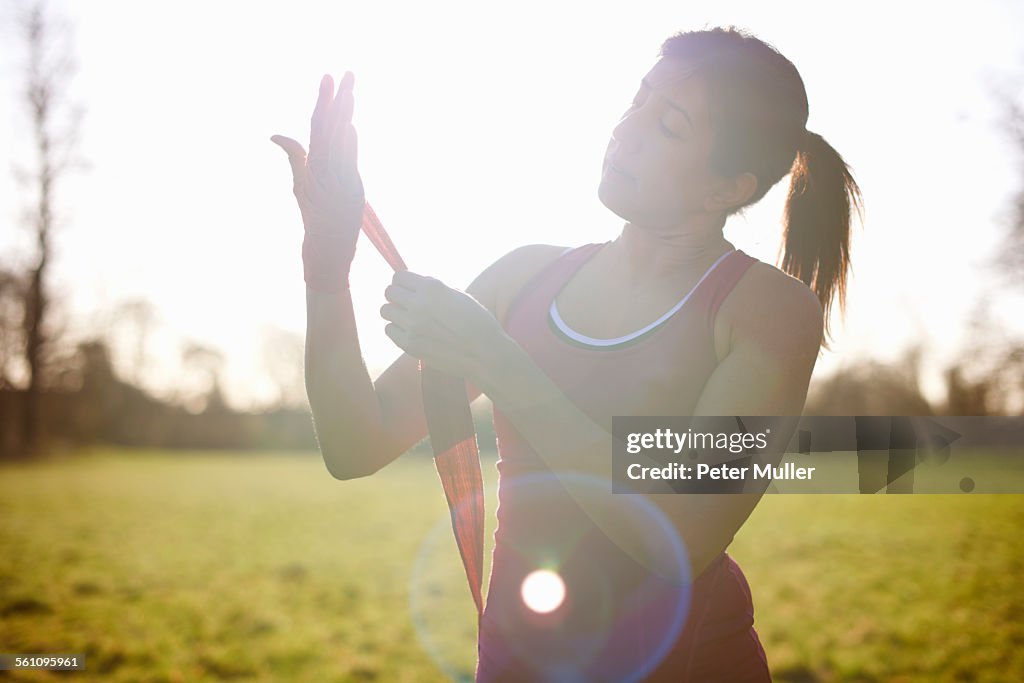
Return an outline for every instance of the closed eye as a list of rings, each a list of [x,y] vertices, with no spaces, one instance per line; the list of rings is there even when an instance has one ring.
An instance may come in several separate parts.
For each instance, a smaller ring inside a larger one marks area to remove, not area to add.
[[[670,130],[662,123],[659,121],[658,125],[662,132],[667,136],[672,138],[681,139],[681,137]]]
[[[682,139],[682,137],[672,131],[659,120],[658,125],[660,130],[665,136],[676,139]],[[625,112],[627,114],[638,108],[644,103],[639,100],[644,99],[639,92]]]

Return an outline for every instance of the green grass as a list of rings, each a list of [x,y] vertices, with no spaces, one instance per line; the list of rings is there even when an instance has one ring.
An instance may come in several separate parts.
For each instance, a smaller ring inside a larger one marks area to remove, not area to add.
[[[446,506],[430,460],[405,457],[369,480],[334,482],[316,456],[96,451],[41,463],[0,467],[0,652],[85,652],[89,670],[80,673],[0,672],[0,680],[163,681],[244,680],[273,681],[443,681],[472,670],[474,613],[446,522]],[[1024,495],[813,496],[767,495],[729,550],[745,570],[754,594],[757,625],[777,681],[1024,681]],[[494,482],[493,458],[484,464],[490,490]]]

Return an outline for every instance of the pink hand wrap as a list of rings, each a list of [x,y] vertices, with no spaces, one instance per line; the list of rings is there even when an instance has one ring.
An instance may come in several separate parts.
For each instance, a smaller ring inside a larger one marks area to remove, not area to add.
[[[455,536],[471,591],[480,619],[483,609],[482,584],[483,560],[484,510],[483,487],[478,447],[464,380],[424,365],[421,360],[420,365],[423,401],[436,468],[446,495]],[[363,231],[394,270],[407,270],[405,264],[372,208],[366,203],[362,225]]]

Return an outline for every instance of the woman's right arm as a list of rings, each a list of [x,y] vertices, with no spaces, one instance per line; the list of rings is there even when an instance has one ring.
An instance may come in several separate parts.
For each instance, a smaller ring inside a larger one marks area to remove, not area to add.
[[[376,381],[371,381],[363,360],[357,337],[351,297],[348,289],[336,294],[326,294],[307,287],[306,385],[321,451],[329,472],[338,479],[351,479],[370,475],[400,456],[428,434],[423,407],[418,359],[403,353]],[[512,251],[481,272],[465,290],[500,321],[523,285],[564,250],[563,246],[529,245]],[[467,398],[472,403],[482,390],[467,382]]]
[[[420,397],[418,360],[403,354],[375,383],[371,380],[362,357],[357,335],[350,292],[326,293],[307,288],[307,315],[305,379],[319,445],[327,469],[336,479],[352,479],[372,474],[401,455],[426,435],[426,424]]]
[[[328,471],[337,479],[352,479],[372,474],[407,451],[428,433],[421,394],[419,361],[404,353],[375,382],[369,377],[359,345],[347,275],[362,222],[365,199],[358,171],[356,133],[351,121],[354,104],[352,74],[345,73],[334,96],[333,80],[325,75],[311,121],[309,153],[297,141],[278,135],[271,139],[287,153],[293,176],[293,188],[304,222],[303,260],[307,285],[306,386],[320,449]],[[543,261],[549,260],[561,248],[536,245],[515,250],[482,272],[466,290],[500,320],[507,293],[515,291]],[[481,393],[475,386],[466,385],[470,402]]]
[[[427,426],[423,406],[418,359],[404,353],[373,382],[361,355],[350,292],[324,293],[307,287],[306,386],[320,448],[328,470],[336,479],[350,479],[371,475],[397,458],[427,435]],[[514,250],[480,273],[465,290],[498,319],[502,320],[512,297],[529,278],[564,249],[542,245],[532,245]],[[480,389],[467,382],[467,398],[471,402],[481,394]]]
[[[354,76],[346,72],[335,95],[333,78],[324,76],[312,116],[308,154],[299,142],[281,135],[271,137],[287,154],[292,171],[293,189],[302,217],[304,228],[303,253],[304,274],[307,286],[306,385],[320,448],[329,472],[339,480],[369,475],[404,452],[427,432],[421,406],[410,399],[419,395],[417,362],[403,357],[381,379],[381,390],[375,389],[363,362],[355,327],[348,275],[360,229],[365,203],[363,188],[357,165],[357,136],[352,124]]]

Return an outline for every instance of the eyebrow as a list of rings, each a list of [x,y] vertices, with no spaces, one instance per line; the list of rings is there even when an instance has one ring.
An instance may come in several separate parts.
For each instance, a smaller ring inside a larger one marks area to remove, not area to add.
[[[687,111],[664,96],[662,98],[674,109],[683,114],[690,126],[694,129],[696,128],[690,116]],[[654,87],[645,78],[641,80],[641,84],[653,91]]]

